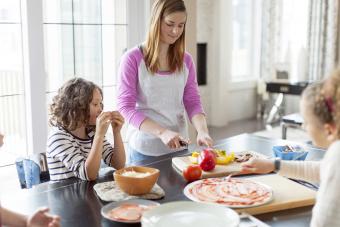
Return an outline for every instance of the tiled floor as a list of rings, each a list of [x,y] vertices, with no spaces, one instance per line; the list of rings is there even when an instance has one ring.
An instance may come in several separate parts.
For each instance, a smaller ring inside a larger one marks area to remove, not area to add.
[[[215,141],[243,133],[252,133],[258,131],[264,130],[265,126],[262,120],[252,119],[246,119],[248,120],[243,120],[232,122],[230,122],[227,126],[223,127],[209,127],[210,135]],[[0,191],[0,195],[4,195],[7,191],[20,189],[19,181],[18,179],[15,165],[12,165],[4,167],[0,167],[0,180],[1,184]]]

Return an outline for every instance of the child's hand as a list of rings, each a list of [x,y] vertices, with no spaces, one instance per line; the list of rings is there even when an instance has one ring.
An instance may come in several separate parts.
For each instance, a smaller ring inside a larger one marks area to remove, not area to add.
[[[274,171],[274,161],[269,159],[263,159],[253,158],[255,159],[250,159],[250,160],[242,164],[241,163],[242,168],[241,172],[245,174],[251,173],[255,173],[264,174]]]
[[[112,117],[111,116],[111,112],[103,112],[97,117],[96,124],[96,134],[100,136],[105,136],[106,133],[109,126],[111,122]]]
[[[50,210],[47,208],[40,208],[40,209],[33,214],[33,215],[28,218],[27,222],[27,226],[30,227],[60,227],[60,217],[55,215],[51,215],[48,213],[46,213]]]
[[[124,119],[121,114],[117,111],[112,111],[111,114],[111,124],[113,132],[114,133],[119,133],[124,123]]]

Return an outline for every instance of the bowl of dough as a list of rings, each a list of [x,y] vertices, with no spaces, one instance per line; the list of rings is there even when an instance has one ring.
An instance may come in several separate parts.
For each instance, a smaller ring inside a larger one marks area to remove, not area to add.
[[[129,166],[131,167],[126,167],[115,171],[113,175],[114,175],[114,180],[121,190],[128,194],[133,195],[140,195],[149,193],[153,187],[156,183],[160,174],[159,170],[155,168],[142,166]]]

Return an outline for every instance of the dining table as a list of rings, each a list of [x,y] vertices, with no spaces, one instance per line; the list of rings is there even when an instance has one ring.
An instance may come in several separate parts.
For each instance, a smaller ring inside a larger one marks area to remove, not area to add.
[[[130,224],[115,222],[104,218],[101,214],[101,208],[108,203],[99,198],[93,188],[94,185],[102,182],[113,181],[113,175],[114,169],[110,167],[101,168],[97,181],[85,181],[74,178],[53,183],[49,182],[37,185],[30,189],[23,189],[2,194],[0,199],[1,205],[8,208],[22,213],[29,214],[33,213],[36,209],[42,206],[46,206],[50,208],[50,212],[61,216],[61,226],[66,227],[74,227],[79,226],[83,227],[114,226],[141,226],[141,223]],[[165,190],[165,196],[161,199],[155,200],[161,204],[174,201],[188,201],[189,199],[184,195],[183,190],[188,183],[172,166],[172,158],[175,157],[188,155],[193,151],[201,148],[196,145],[190,145],[187,149],[162,156],[154,157],[128,165],[139,165],[152,167],[160,170],[160,175],[157,184]],[[216,141],[213,148],[233,151],[252,150],[265,155],[269,157],[273,157],[272,146],[279,145],[290,144],[295,142],[285,140],[275,139],[258,136],[251,134],[242,134]],[[309,226],[312,210],[312,206],[296,208],[256,215],[255,217],[270,226]],[[325,151],[307,144],[304,148],[309,152],[306,160],[321,160]]]

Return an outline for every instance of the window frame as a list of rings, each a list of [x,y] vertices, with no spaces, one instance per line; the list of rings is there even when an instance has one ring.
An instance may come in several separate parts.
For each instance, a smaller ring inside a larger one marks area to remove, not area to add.
[[[46,83],[44,45],[40,45],[44,43],[43,16],[43,0],[37,1],[21,0],[22,35],[23,56],[25,93],[26,127],[26,134],[27,148],[26,155],[46,152],[46,144],[48,133],[47,117],[46,98]],[[150,0],[128,0],[127,5],[127,47],[130,48],[141,43],[141,40],[144,40],[150,8]],[[141,8],[145,10],[137,10]]]
[[[40,105],[46,102],[45,91],[46,83],[44,61],[44,48],[42,44],[43,42],[43,28],[42,1],[37,1],[21,0],[21,7],[22,28],[23,64],[24,68],[25,98],[26,122],[26,128],[27,148],[26,155],[37,153],[43,153],[46,151],[47,131],[47,127],[42,126],[47,122],[46,116],[47,111],[44,105]]]

